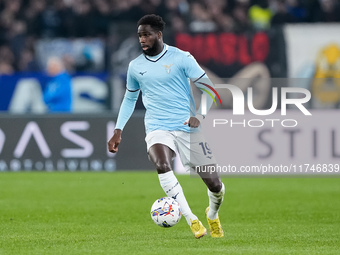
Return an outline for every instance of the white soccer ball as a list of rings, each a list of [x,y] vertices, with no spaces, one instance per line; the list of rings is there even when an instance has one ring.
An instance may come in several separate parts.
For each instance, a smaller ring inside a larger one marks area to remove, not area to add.
[[[170,197],[163,197],[161,198],[156,200],[153,204],[151,208],[151,217],[154,222],[159,226],[164,227],[171,227],[175,225],[180,221],[182,214],[180,206],[178,202],[174,199]]]

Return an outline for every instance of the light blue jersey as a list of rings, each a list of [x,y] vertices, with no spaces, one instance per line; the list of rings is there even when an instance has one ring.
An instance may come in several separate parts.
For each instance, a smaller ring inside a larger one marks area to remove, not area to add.
[[[156,130],[170,130],[168,131],[178,130],[190,132],[190,128],[183,123],[191,117],[196,115],[195,106],[190,86],[190,79],[196,81],[202,78],[205,74],[204,70],[200,67],[192,55],[175,47],[164,44],[164,50],[158,55],[153,57],[142,54],[131,62],[128,69],[127,78],[127,91],[120,110],[116,128],[123,129],[132,112],[128,108],[131,108],[131,103],[133,103],[132,111],[140,90],[142,93],[142,100],[146,109],[145,122],[146,133]]]

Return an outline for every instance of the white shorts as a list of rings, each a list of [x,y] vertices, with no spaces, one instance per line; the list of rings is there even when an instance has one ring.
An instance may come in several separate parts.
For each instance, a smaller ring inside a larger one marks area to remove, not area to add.
[[[203,166],[207,165],[216,164],[216,161],[208,144],[200,131],[194,133],[190,133],[182,131],[174,131],[154,130],[156,131],[149,132],[146,137],[145,140],[147,144],[147,151],[149,151],[150,147],[155,144],[163,144],[167,146],[171,149],[176,153],[178,153],[180,158],[183,165],[187,171],[198,166]]]

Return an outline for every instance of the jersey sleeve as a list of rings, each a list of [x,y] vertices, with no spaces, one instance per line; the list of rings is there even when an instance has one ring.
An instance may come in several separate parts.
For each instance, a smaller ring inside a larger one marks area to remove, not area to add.
[[[123,130],[126,124],[130,118],[135,108],[135,105],[138,98],[140,92],[140,88],[139,84],[132,74],[132,70],[131,63],[130,63],[127,74],[127,79],[126,92],[120,108],[118,116],[116,125],[116,129],[120,129]]]
[[[135,78],[133,74],[133,70],[132,63],[130,63],[128,68],[127,75],[127,82],[126,89],[131,92],[138,91],[140,88],[138,81]]]
[[[116,125],[116,129],[118,129],[123,130],[126,124],[130,118],[135,108],[135,105],[138,98],[139,94],[140,91],[138,90],[134,92],[129,92],[131,91],[126,90],[126,92],[120,108],[118,116]]]
[[[184,70],[187,77],[191,79],[191,80],[196,86],[198,88],[202,91],[202,97],[204,94],[206,95],[204,101],[206,102],[202,105],[203,100],[202,99],[198,110],[196,112],[196,116],[201,122],[205,117],[205,116],[211,107],[215,96],[214,91],[214,85],[208,77],[203,69],[199,65],[194,57],[188,52],[184,52],[182,59],[184,66]]]
[[[215,89],[215,86],[206,74],[203,75],[203,76],[198,79],[195,80],[194,83],[197,88],[201,90],[202,93],[201,98],[201,103],[196,113],[197,116],[200,121],[205,118],[206,115],[215,100],[215,96],[218,95]],[[203,98],[204,95],[204,100]]]
[[[199,65],[194,57],[188,52],[183,52],[182,60],[184,71],[187,77],[191,79],[193,81],[197,80],[204,76],[205,72]]]

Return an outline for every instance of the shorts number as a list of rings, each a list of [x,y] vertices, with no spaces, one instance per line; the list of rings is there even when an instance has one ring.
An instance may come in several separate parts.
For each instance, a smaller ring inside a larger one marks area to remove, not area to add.
[[[203,143],[204,142],[200,142],[199,144],[202,148],[203,152],[204,155],[211,154],[212,154],[211,150],[207,142]]]

